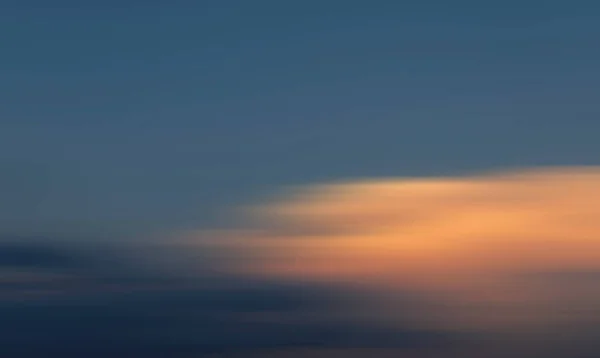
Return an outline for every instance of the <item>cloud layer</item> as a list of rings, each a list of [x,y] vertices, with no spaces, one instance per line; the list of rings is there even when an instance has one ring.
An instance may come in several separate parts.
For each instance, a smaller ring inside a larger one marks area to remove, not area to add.
[[[452,337],[441,331],[418,329],[407,324],[391,327],[375,320],[367,320],[347,314],[356,304],[353,291],[325,285],[306,284],[289,280],[271,280],[225,273],[217,265],[218,257],[203,263],[195,274],[178,274],[179,266],[174,264],[177,249],[165,254],[165,247],[121,247],[110,249],[102,245],[77,247],[46,238],[0,238],[0,357],[36,357],[43,355],[62,357],[148,357],[263,356],[279,349],[277,356],[308,348],[331,349],[365,347],[403,351],[423,347],[452,346]],[[201,251],[195,258],[207,257],[207,253]]]
[[[394,178],[324,184],[286,190],[264,203],[243,210],[247,226],[232,230],[201,231],[112,247],[60,244],[54,240],[0,239],[0,350],[1,356],[32,357],[43,353],[66,357],[95,356],[195,357],[200,356],[239,357],[366,357],[377,356],[410,357],[563,357],[583,358],[600,356],[600,185],[600,168],[554,168],[443,178]]]
[[[370,291],[383,316],[395,316],[394,302],[409,294],[420,298],[411,318],[425,326],[448,329],[511,332],[545,332],[583,325],[600,327],[600,190],[600,168],[591,167],[563,168],[547,168],[446,178],[408,178],[332,183],[293,189],[266,203],[246,210],[258,224],[247,230],[192,234],[187,238],[192,246],[223,248],[245,259],[231,260],[230,270],[244,274],[287,280],[348,285]]]

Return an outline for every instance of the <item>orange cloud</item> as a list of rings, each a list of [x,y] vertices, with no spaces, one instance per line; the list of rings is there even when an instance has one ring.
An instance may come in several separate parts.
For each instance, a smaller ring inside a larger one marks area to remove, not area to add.
[[[453,326],[548,325],[549,321],[570,322],[592,317],[600,320],[600,270],[600,167],[570,168],[566,167],[458,177],[393,179],[346,182],[312,186],[286,192],[282,197],[248,210],[259,224],[255,229],[193,234],[195,245],[216,248],[239,255],[231,263],[231,270],[252,276],[353,285],[380,292],[392,302],[396,293],[415,292],[438,300],[441,304],[427,314],[419,312],[419,318],[443,322]],[[578,278],[587,275],[597,280],[578,284]],[[560,315],[556,311],[558,307],[568,310]],[[576,278],[564,280],[565,275]]]

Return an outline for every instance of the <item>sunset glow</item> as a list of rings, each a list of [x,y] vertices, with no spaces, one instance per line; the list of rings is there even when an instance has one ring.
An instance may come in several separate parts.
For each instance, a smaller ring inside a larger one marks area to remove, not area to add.
[[[244,274],[283,279],[348,284],[391,293],[414,292],[444,299],[457,309],[438,314],[446,321],[449,315],[487,325],[502,323],[519,324],[546,316],[555,303],[570,300],[575,307],[585,299],[576,292],[586,288],[574,282],[568,290],[570,294],[561,294],[564,283],[560,275],[600,274],[600,168],[556,168],[449,178],[392,179],[320,185],[294,191],[290,195],[250,210],[264,227],[254,230],[192,235],[191,242],[211,242],[210,246],[225,248],[238,253],[231,269]],[[600,290],[587,287],[586,294],[600,299]],[[574,319],[575,313],[568,313],[564,319]],[[508,309],[509,314],[496,314]],[[211,240],[195,239],[210,236]],[[598,309],[593,303],[589,308]]]

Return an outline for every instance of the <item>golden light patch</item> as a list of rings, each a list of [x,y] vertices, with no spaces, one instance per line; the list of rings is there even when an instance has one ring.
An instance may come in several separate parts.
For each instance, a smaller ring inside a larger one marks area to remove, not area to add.
[[[559,317],[548,313],[563,303],[577,308],[584,305],[600,320],[598,305],[592,302],[600,302],[600,167],[544,169],[464,177],[391,179],[320,185],[292,191],[281,198],[249,210],[264,227],[251,231],[223,232],[213,234],[209,246],[226,247],[240,259],[231,262],[233,270],[248,275],[294,280],[348,283],[385,292],[417,292],[440,298],[456,309],[456,317],[470,317],[465,321],[481,323],[539,321],[541,317]],[[560,277],[561,273],[580,273],[597,272],[597,289],[587,290],[585,296],[577,294],[581,288],[566,287]],[[538,274],[548,273],[546,281],[538,279]],[[573,318],[578,314],[570,311],[563,318]]]

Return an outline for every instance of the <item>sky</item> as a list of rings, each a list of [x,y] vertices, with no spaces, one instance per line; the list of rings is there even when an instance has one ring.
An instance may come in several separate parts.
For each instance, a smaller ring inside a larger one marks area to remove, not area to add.
[[[328,1],[281,2],[232,0],[195,2],[123,1],[84,2],[60,1],[49,4],[38,1],[3,2],[0,10],[3,55],[0,60],[0,165],[1,227],[4,232],[17,235],[140,236],[176,229],[227,225],[231,207],[256,201],[282,187],[342,179],[390,176],[436,176],[512,167],[598,164],[598,103],[600,50],[597,45],[599,7],[592,2],[504,2],[492,4],[469,2]]]
[[[378,1],[140,1],[0,1],[0,357],[40,357],[253,358],[385,357],[404,358],[595,358],[600,356],[600,180],[600,105],[596,99],[600,89],[600,5],[590,1]]]

